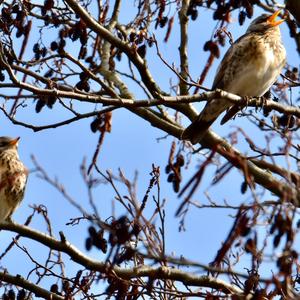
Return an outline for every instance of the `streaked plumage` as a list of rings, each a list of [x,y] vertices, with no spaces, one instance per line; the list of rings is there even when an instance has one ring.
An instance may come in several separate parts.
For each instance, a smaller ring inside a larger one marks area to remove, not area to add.
[[[279,11],[271,15],[263,14],[252,22],[244,35],[231,45],[220,64],[216,74],[212,88],[213,91],[218,88],[242,96],[263,96],[270,88],[276,80],[285,64],[286,52],[281,40],[279,25],[284,20],[276,21]],[[194,144],[201,141],[210,126],[225,110],[229,109],[232,105],[227,99],[214,99],[206,104],[206,105],[195,121],[183,132],[182,139],[189,140]],[[228,114],[220,123],[224,123],[237,112],[236,107],[232,107]]]
[[[0,137],[0,222],[10,219],[10,218],[13,213],[17,208],[22,200],[24,196],[25,188],[27,180],[28,172],[26,168],[19,158],[18,151],[17,152],[19,138],[14,139],[9,137]]]

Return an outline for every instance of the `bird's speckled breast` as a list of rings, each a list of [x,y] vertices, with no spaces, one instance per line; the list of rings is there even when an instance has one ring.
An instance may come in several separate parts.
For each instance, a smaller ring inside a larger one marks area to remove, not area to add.
[[[19,205],[24,196],[25,188],[27,180],[28,172],[24,164],[20,161],[17,153],[12,151],[7,151],[0,154],[0,221],[6,219],[11,216],[16,209]]]
[[[244,61],[243,67],[234,76],[235,78],[230,85],[227,90],[235,94],[243,96],[261,96],[265,94],[273,83],[274,83],[279,75],[281,70],[285,63],[285,50],[280,41],[275,43],[271,38],[264,41],[262,37],[258,39],[252,39],[247,50],[249,59],[250,60]],[[280,53],[279,57],[276,53]]]

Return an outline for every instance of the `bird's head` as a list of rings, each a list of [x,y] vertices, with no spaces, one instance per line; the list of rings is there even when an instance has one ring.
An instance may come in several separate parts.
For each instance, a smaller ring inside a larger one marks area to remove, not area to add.
[[[277,11],[271,15],[265,14],[263,14],[252,21],[247,30],[247,33],[252,32],[262,32],[262,33],[269,29],[273,28],[277,30],[278,30],[278,25],[279,25],[286,20],[282,19],[280,20],[276,20],[277,16],[280,14],[281,10],[279,10]]]
[[[17,149],[18,144],[20,137],[14,138],[3,136],[4,137],[0,137],[0,152],[9,149]]]

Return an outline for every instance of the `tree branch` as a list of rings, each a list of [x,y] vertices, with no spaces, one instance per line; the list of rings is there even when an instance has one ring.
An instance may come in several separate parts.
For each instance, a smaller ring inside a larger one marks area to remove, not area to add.
[[[40,287],[33,283],[23,278],[19,275],[14,276],[9,274],[6,272],[0,272],[0,280],[9,283],[23,288],[34,293],[36,297],[41,297],[45,299],[62,300],[66,299],[65,298]]]
[[[177,281],[182,283],[185,285],[206,287],[220,290],[226,294],[231,294],[242,295],[243,291],[237,287],[215,278],[207,276],[199,276],[173,268],[163,267],[156,268],[145,266],[140,266],[132,268],[127,268],[127,269],[116,266],[109,267],[107,263],[91,259],[66,240],[59,241],[50,236],[25,226],[9,222],[2,222],[0,225],[0,229],[11,231],[36,241],[54,250],[60,251],[70,256],[72,260],[90,270],[105,273],[110,272],[125,280],[128,280],[134,278],[146,277],[156,279],[168,279]],[[16,280],[15,278],[3,277],[3,281],[10,280]],[[20,286],[26,285],[20,279]],[[34,286],[30,286],[30,290],[34,290]],[[41,293],[46,290],[41,289]],[[61,297],[52,299],[62,299]],[[42,294],[48,296],[49,296],[49,291],[48,294]],[[38,291],[38,287],[36,287],[36,291]]]
[[[179,12],[180,28],[180,44],[179,48],[180,58],[180,67],[181,71],[180,72],[181,77],[187,81],[188,77],[187,73],[189,69],[188,62],[188,55],[187,51],[188,43],[188,20],[187,12],[190,4],[190,0],[184,0],[183,2],[182,0],[182,5]],[[180,88],[180,95],[187,95],[188,93],[188,88],[187,84],[183,81],[180,80],[179,86]]]
[[[155,97],[159,97],[164,94],[154,80],[148,68],[141,57],[137,54],[135,50],[129,45],[113,35],[110,31],[101,25],[80,5],[78,1],[74,0],[66,0],[66,3],[72,8],[74,12],[80,16],[87,25],[90,28],[97,34],[125,53],[128,57],[130,61],[132,61],[135,66],[138,70],[143,81],[152,95]]]

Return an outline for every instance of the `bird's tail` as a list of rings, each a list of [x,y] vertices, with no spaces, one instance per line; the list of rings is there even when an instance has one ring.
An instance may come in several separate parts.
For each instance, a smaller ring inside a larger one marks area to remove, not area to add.
[[[195,144],[200,142],[207,132],[209,128],[215,120],[215,119],[207,121],[200,118],[199,119],[200,115],[197,119],[188,126],[183,132],[181,136],[182,141],[183,140],[187,140],[191,141],[192,144]]]

